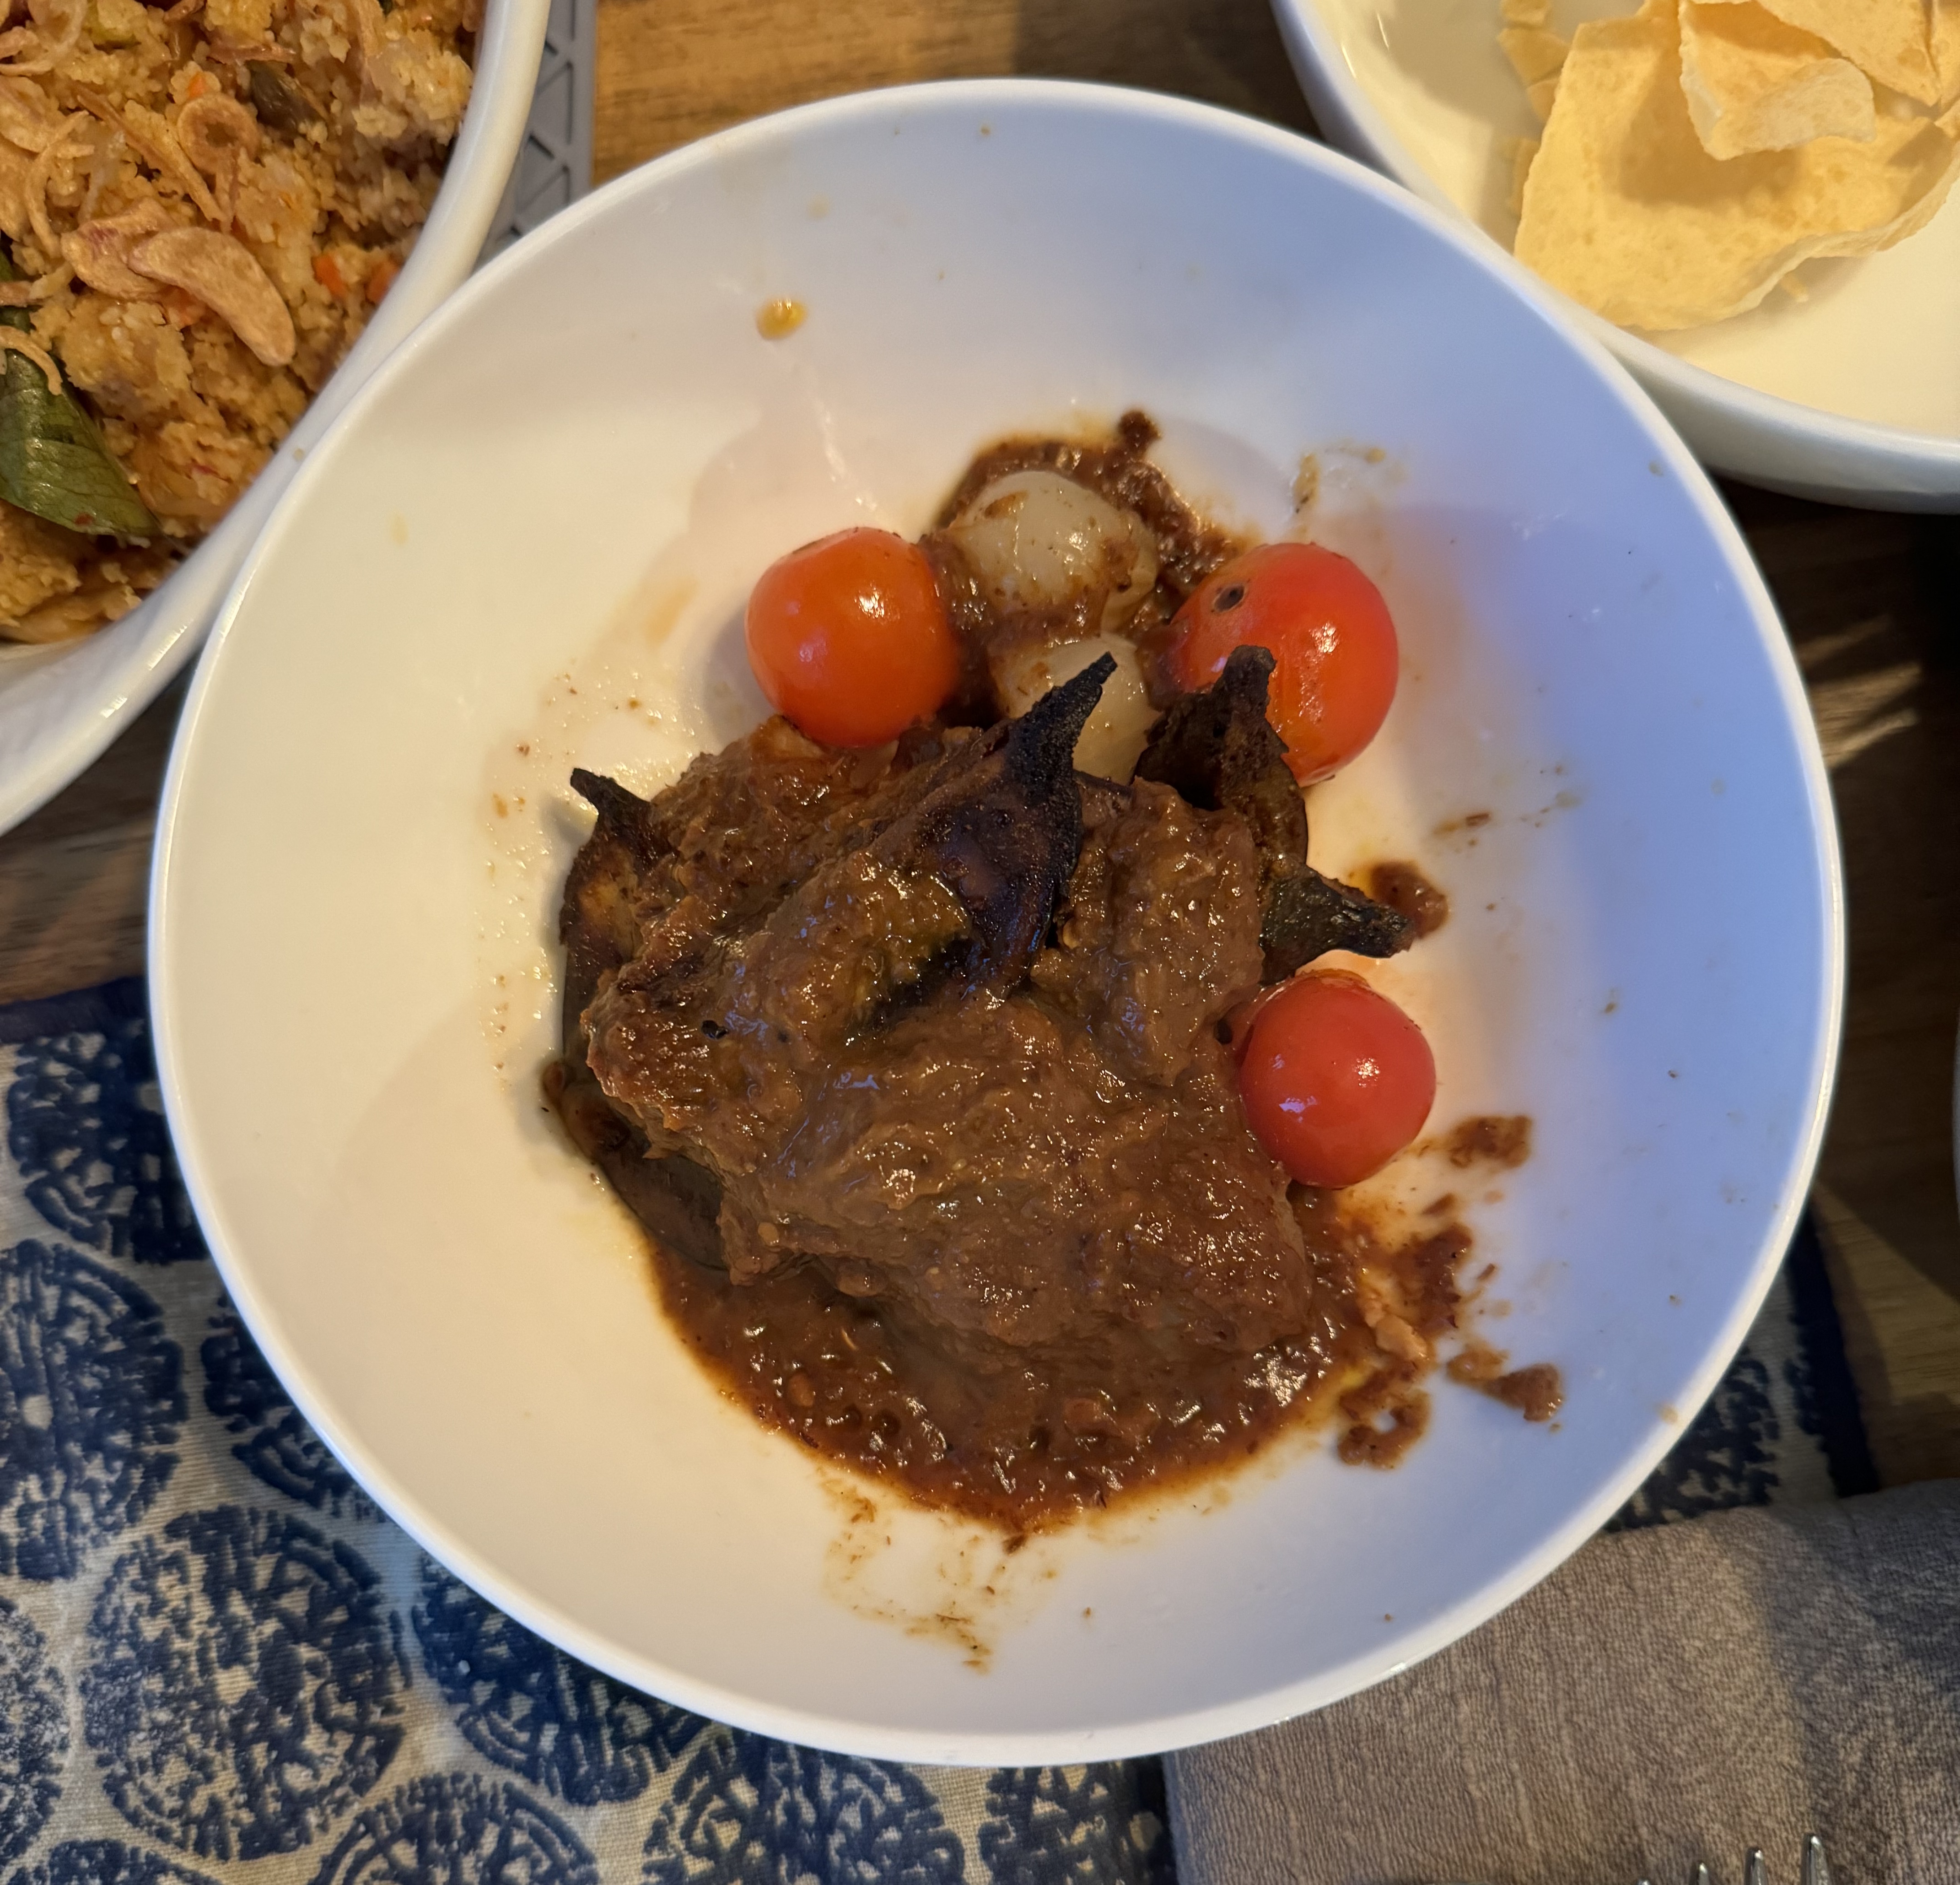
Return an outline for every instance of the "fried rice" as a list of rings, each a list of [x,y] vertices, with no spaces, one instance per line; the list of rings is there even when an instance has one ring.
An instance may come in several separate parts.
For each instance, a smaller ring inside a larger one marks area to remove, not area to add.
[[[131,609],[225,513],[347,352],[398,272],[428,215],[468,101],[482,0],[0,0],[0,638],[41,642],[88,633]],[[34,501],[7,455],[49,403],[43,384],[51,372],[76,405],[141,503],[120,511],[113,536],[65,527],[100,521],[102,513]]]

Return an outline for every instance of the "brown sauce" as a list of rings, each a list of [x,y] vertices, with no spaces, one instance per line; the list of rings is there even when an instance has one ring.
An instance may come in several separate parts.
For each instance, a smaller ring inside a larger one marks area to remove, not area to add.
[[[1498,1400],[1520,1411],[1527,1422],[1548,1422],[1563,1407],[1564,1396],[1561,1373],[1554,1364],[1538,1363],[1505,1374],[1489,1384],[1484,1390]]]
[[[1539,1362],[1514,1370],[1509,1368],[1507,1355],[1472,1339],[1450,1360],[1446,1368],[1450,1377],[1520,1412],[1528,1422],[1549,1422],[1564,1406],[1562,1374],[1554,1364]]]
[[[662,1305],[698,1358],[731,1399],[831,1463],[877,1478],[912,1499],[1023,1532],[1148,1486],[1158,1489],[1239,1465],[1289,1431],[1334,1424],[1340,1457],[1351,1464],[1392,1467],[1427,1428],[1430,1404],[1424,1386],[1436,1342],[1456,1333],[1464,1299],[1457,1275],[1472,1240],[1460,1224],[1390,1246],[1348,1215],[1335,1196],[1293,1187],[1290,1203],[1310,1253],[1316,1285],[1306,1327],[1250,1355],[1217,1353],[1153,1368],[1134,1352],[1115,1367],[1083,1371],[1009,1365],[982,1371],[880,1302],[849,1296],[810,1267],[739,1287],[652,1243]],[[1354,1273],[1362,1266],[1427,1352],[1386,1352],[1357,1306]]]
[[[730,1397],[831,1462],[888,1481],[912,1498],[1021,1530],[1083,1508],[1100,1508],[1130,1490],[1243,1461],[1295,1420],[1326,1406],[1326,1388],[1365,1366],[1371,1345],[1341,1285],[1338,1254],[1319,1253],[1326,1268],[1306,1328],[1249,1355],[1219,1352],[1172,1369],[1089,1370],[1072,1377],[1046,1366],[1004,1364],[982,1372],[908,1327],[886,1305],[848,1297],[807,1267],[740,1288],[656,1248],[656,1269],[667,1313]]]
[[[1530,1116],[1475,1116],[1460,1122],[1443,1139],[1440,1147],[1452,1166],[1466,1170],[1481,1164],[1513,1170],[1527,1161],[1532,1150],[1533,1123]]]
[[[1430,882],[1414,864],[1405,861],[1383,861],[1370,867],[1364,874],[1364,883],[1370,896],[1409,919],[1418,939],[1430,936],[1446,925],[1450,912],[1447,895]]]

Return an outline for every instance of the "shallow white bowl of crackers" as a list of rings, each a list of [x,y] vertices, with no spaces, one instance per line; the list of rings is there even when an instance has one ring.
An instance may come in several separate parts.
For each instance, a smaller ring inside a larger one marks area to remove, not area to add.
[[[1673,0],[1637,8],[1627,0],[1274,0],[1275,13],[1316,117],[1328,136],[1528,260],[1567,295],[1567,311],[1628,365],[1711,469],[1804,495],[1881,508],[1960,510],[1960,204],[1952,196],[1960,77],[1960,10],[1938,0]],[[1508,27],[1518,64],[1499,43]]]
[[[611,183],[492,263],[405,343],[307,460],[231,597],[190,699],[166,792],[153,893],[151,987],[163,1092],[185,1176],[230,1293],[307,1418],[393,1517],[505,1612],[619,1679],[708,1715],[797,1742],[881,1757],[1025,1765],[1152,1751],[1255,1728],[1378,1681],[1470,1629],[1553,1568],[1628,1497],[1720,1377],[1780,1261],[1814,1161],[1834,1057],[1843,967],[1838,873],[1826,779],[1789,645],[1736,528],[1704,474],[1634,382],[1514,268],[1391,183],[1304,139],[1187,102],[1094,88],[998,81],[841,99],[724,132]],[[1202,511],[1268,538],[1304,533],[1360,560],[1395,611],[1405,660],[1394,710],[1370,750],[1312,799],[1315,862],[1332,872],[1408,857],[1452,900],[1446,927],[1370,975],[1424,1026],[1440,1067],[1437,1125],[1497,1112],[1538,1122],[1528,1163],[1475,1178],[1428,1154],[1379,1180],[1416,1208],[1457,1192],[1489,1278],[1477,1327],[1516,1359],[1561,1368],[1566,1405],[1548,1425],[1440,1377],[1428,1432],[1392,1472],[1341,1464],[1327,1429],[1293,1433],[1233,1473],[1015,1542],[834,1471],[723,1393],[662,1312],[641,1233],[561,1132],[538,1084],[558,1043],[559,900],[590,817],[568,782],[584,766],[648,793],[765,717],[740,632],[749,588],[783,551],[853,523],[919,531],[977,451],[1007,434],[1092,431],[1136,405],[1162,426],[1157,461]]]

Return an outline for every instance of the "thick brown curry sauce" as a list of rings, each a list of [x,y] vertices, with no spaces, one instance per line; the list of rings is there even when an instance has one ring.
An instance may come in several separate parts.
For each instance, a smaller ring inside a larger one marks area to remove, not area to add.
[[[1174,1371],[1143,1366],[1136,1351],[1091,1382],[1059,1377],[1045,1367],[1008,1364],[982,1371],[912,1332],[886,1305],[845,1295],[808,1267],[739,1288],[651,1241],[662,1305],[689,1348],[733,1400],[832,1463],[882,1478],[912,1498],[1023,1531],[1147,1486],[1159,1491],[1242,1463],[1282,1434],[1310,1425],[1336,1426],[1340,1456],[1349,1463],[1391,1466],[1425,1431],[1429,1414],[1427,1349],[1456,1330],[1462,1306],[1457,1271],[1472,1247],[1469,1233],[1454,1221],[1388,1250],[1344,1215],[1331,1196],[1296,1189],[1293,1200],[1316,1279],[1306,1326],[1250,1355],[1214,1350],[1183,1357]],[[1405,1308],[1420,1344],[1393,1355],[1380,1348],[1357,1303],[1354,1274],[1359,1263]],[[1545,1419],[1558,1405],[1554,1371],[1548,1403],[1540,1390],[1526,1417]],[[1505,1377],[1499,1369],[1472,1384],[1509,1399],[1491,1384]]]

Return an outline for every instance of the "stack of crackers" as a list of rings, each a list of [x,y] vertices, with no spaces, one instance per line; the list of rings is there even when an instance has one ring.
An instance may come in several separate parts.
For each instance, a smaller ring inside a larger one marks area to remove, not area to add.
[[[1646,0],[1635,14],[1581,24],[1568,43],[1549,28],[1548,0],[1503,0],[1502,43],[1545,126],[1541,139],[1518,146],[1516,255],[1558,288],[1617,324],[1658,332],[1716,322],[1754,307],[1779,282],[1801,295],[1792,272],[1812,258],[1869,254],[1912,235],[1939,210],[1960,167],[1960,0]]]

